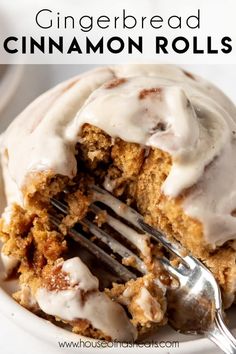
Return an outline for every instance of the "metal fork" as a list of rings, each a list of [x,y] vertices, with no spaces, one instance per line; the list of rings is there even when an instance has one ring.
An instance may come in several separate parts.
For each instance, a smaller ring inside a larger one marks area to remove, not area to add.
[[[170,288],[167,289],[168,311],[169,324],[176,330],[184,334],[203,334],[216,344],[222,351],[229,354],[236,353],[236,340],[225,324],[220,289],[212,273],[197,259],[190,255],[183,256],[183,247],[177,242],[170,242],[163,233],[147,224],[139,213],[120,201],[109,193],[97,186],[92,186],[91,189],[93,198],[93,202],[90,206],[90,211],[97,215],[103,210],[102,205],[110,208],[117,217],[108,212],[105,222],[117,232],[127,239],[129,243],[134,244],[143,257],[150,257],[148,243],[153,240],[160,242],[169,252],[178,258],[179,262],[175,267],[165,256],[159,260],[163,266],[172,276],[178,280],[178,287],[174,289]],[[71,237],[108,266],[124,281],[137,278],[137,272],[130,270],[116,259],[86,237],[83,233],[83,231],[79,231],[74,227],[67,232]],[[145,264],[139,256],[114,238],[111,233],[103,230],[87,218],[84,218],[82,222],[94,236],[108,246],[114,253],[118,254],[124,259],[131,257],[134,261],[134,267],[142,274],[147,274],[147,268]],[[67,215],[69,211],[65,202],[52,198],[51,203],[57,210]],[[58,216],[52,215],[51,220],[56,226],[60,226],[61,220]],[[128,224],[122,221],[123,218]],[[95,203],[99,202],[99,206]]]

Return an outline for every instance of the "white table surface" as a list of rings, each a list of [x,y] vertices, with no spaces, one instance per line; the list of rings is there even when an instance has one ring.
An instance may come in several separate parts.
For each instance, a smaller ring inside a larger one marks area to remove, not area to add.
[[[8,106],[0,115],[0,126],[1,132],[9,123],[24,107],[38,95],[62,80],[70,77],[89,68],[89,66],[83,65],[68,66],[62,65],[57,65],[53,66],[28,66],[24,68],[24,74],[17,91],[15,95],[11,100]],[[3,354],[38,354],[71,353],[67,350],[54,349],[23,330],[19,326],[14,323],[14,317],[10,320],[6,318],[0,312],[0,353]],[[190,70],[194,71],[211,80],[220,87],[236,102],[236,91],[235,87],[236,81],[236,65],[226,66],[221,65],[215,66],[206,65],[204,66],[185,66]],[[205,354],[210,354],[209,351],[205,352]],[[129,353],[134,352],[131,349]],[[217,353],[218,351],[211,352]]]

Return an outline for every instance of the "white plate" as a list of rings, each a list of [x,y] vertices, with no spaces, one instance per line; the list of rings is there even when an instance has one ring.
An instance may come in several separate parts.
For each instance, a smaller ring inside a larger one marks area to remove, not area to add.
[[[73,341],[77,342],[84,337],[71,333],[52,324],[36,316],[23,308],[14,301],[10,295],[15,284],[11,282],[4,282],[1,276],[3,269],[0,263],[0,349],[2,354],[12,354],[16,352],[19,354],[31,354],[33,349],[34,354],[42,354],[71,353],[85,351],[81,349],[59,349],[58,345],[58,341]],[[48,87],[52,86],[57,82],[80,71],[86,70],[87,67],[70,66],[70,67],[61,66],[48,67],[37,66],[34,68],[30,67],[25,70],[24,80],[22,80],[20,93],[17,98],[18,103],[16,112],[12,104],[9,108],[9,112],[5,116],[10,121],[18,111],[31,99],[30,94],[36,96]],[[174,349],[168,348],[163,349],[159,348],[148,348],[108,349],[114,351],[127,351],[127,353],[146,353],[148,349],[148,353],[180,353],[187,354],[204,352],[206,354],[220,353],[212,343],[207,339],[189,336],[183,336],[166,327],[161,329],[155,337],[155,341],[180,341],[179,348]],[[200,73],[204,72],[204,76],[213,81],[217,78],[221,87],[226,89],[231,96],[236,98],[233,89],[236,79],[235,71],[232,66],[227,72],[226,67],[201,67],[191,67],[195,72]],[[229,311],[230,325],[236,328],[236,309],[234,308]],[[0,131],[7,123],[0,120]],[[88,352],[97,352],[96,348]]]

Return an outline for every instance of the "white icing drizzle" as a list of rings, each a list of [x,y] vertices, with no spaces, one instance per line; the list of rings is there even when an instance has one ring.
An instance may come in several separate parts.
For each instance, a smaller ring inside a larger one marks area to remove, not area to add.
[[[149,239],[149,237],[145,235],[139,234],[138,232],[131,228],[127,226],[122,222],[121,222],[117,219],[107,215],[106,219],[110,226],[111,226],[122,235],[129,241],[137,247],[145,257],[150,257],[150,248],[148,243]]]
[[[167,287],[163,284],[164,283],[159,280],[161,279],[156,278],[154,281],[154,282],[162,291],[164,295],[165,295],[167,291]]]
[[[108,176],[106,176],[103,184],[104,188],[108,191],[112,193],[116,185],[116,181],[114,179],[114,181]]]
[[[149,320],[155,322],[160,322],[163,318],[163,312],[159,303],[150,293],[145,287],[143,287],[140,292],[139,296],[136,300],[137,305],[141,308],[145,317]]]
[[[74,142],[69,142],[66,136],[66,131],[68,126],[71,122],[75,118],[76,114],[83,105],[85,101],[94,90],[113,77],[109,69],[100,69],[83,76],[77,77],[59,85],[50,91],[40,97],[30,105],[17,117],[4,134],[2,144],[3,150],[7,150],[9,158],[8,167],[11,175],[16,182],[18,186],[22,186],[28,173],[32,171],[51,170],[56,173],[73,177],[76,173],[76,160],[74,154]]]
[[[116,339],[120,341],[134,341],[137,337],[137,332],[135,328],[129,320],[122,306],[117,303],[112,301],[106,294],[98,290],[98,280],[91,273],[84,263],[77,257],[65,261],[62,266],[62,270],[68,274],[70,281],[70,286],[67,290],[54,291],[50,291],[44,288],[39,288],[36,293],[36,299],[41,309],[46,313],[68,321],[76,321],[76,319],[86,319],[91,323],[94,328],[99,329],[114,340]],[[81,289],[85,292],[93,290],[89,294],[88,292],[84,301],[82,300]]]
[[[114,138],[118,137],[124,140],[162,149],[171,154],[173,163],[170,173],[162,187],[163,191],[167,196],[176,197],[190,187],[194,187],[184,201],[183,206],[186,214],[197,219],[203,224],[205,240],[213,245],[220,245],[230,239],[236,239],[236,218],[231,215],[236,206],[236,164],[235,160],[236,150],[236,110],[234,104],[219,90],[199,77],[187,74],[177,67],[165,65],[128,65],[119,67],[99,69],[60,85],[42,96],[28,107],[10,126],[3,137],[2,150],[7,150],[9,157],[8,165],[9,173],[20,189],[23,185],[25,178],[30,171],[47,169],[71,177],[76,174],[76,161],[74,155],[75,144],[79,139],[80,130],[84,123],[90,123],[104,130]],[[109,85],[110,80],[116,78],[126,78],[116,85]]]
[[[68,260],[64,262],[63,263],[62,267],[62,271],[68,274],[70,280],[70,284],[73,286],[77,284],[79,284],[80,289],[82,289],[85,291],[93,290],[94,289],[98,289],[98,287],[99,283],[97,278],[92,274],[86,265],[82,262],[80,258],[76,257],[73,258]]]
[[[13,271],[17,266],[19,262],[14,256],[4,254],[3,252],[0,253],[1,257],[1,260],[5,270],[6,276],[10,276]]]
[[[20,294],[19,292],[20,299],[20,303],[27,307],[28,308],[34,311],[39,310],[39,308],[36,300],[32,293],[31,289],[28,284],[24,284],[26,283],[22,284],[21,283]]]
[[[13,212],[12,208],[12,204],[8,205],[7,205],[4,210],[1,216],[2,219],[4,224],[3,227],[3,228],[5,227],[9,227],[10,225],[11,220]]]
[[[128,240],[136,246],[146,258],[152,257],[151,256],[150,241],[150,237],[146,234],[141,234],[122,223],[118,220],[108,215],[107,214],[106,220],[113,228],[119,232]],[[118,216],[123,217],[127,220],[132,224],[132,223],[138,227],[137,222],[137,217],[127,208],[126,204],[122,203],[118,200],[117,200],[112,196],[108,194],[96,193],[98,192],[94,191],[93,196],[93,200],[103,202],[112,209]]]

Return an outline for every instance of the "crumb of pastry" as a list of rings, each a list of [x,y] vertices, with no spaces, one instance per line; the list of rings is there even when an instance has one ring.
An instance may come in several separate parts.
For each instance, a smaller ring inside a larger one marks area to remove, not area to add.
[[[131,280],[125,284],[113,284],[113,287],[111,289],[107,289],[106,292],[111,298],[126,306],[128,310],[132,317],[132,323],[138,327],[140,335],[148,331],[154,327],[166,325],[167,321],[166,312],[167,304],[165,295],[163,291],[155,282],[155,277],[153,274],[149,274],[136,280]],[[145,297],[146,298],[142,299],[142,292],[145,291]]]

